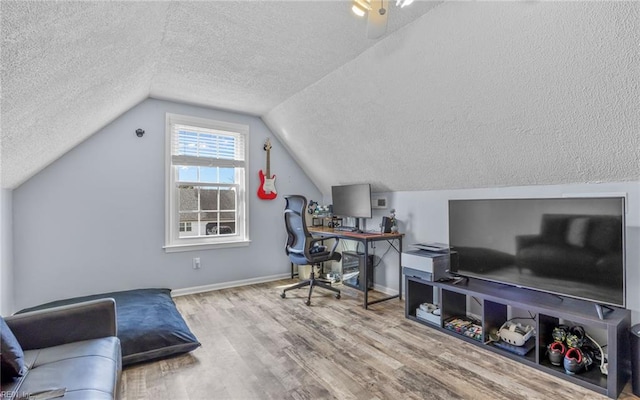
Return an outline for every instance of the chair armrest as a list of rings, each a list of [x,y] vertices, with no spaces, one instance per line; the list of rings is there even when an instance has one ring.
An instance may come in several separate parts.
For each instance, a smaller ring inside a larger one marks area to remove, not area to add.
[[[89,301],[18,314],[5,318],[7,324],[16,337],[23,350],[28,350],[55,346],[73,342],[117,335],[116,307],[115,300],[110,298]]]
[[[305,249],[305,257],[310,260],[314,259],[314,255],[310,253],[310,249],[313,247],[314,243],[323,241],[329,239],[334,239],[334,243],[330,250],[330,252],[328,258],[332,257],[338,245],[340,239],[337,237],[319,237],[321,238],[316,238],[309,241],[309,245]]]

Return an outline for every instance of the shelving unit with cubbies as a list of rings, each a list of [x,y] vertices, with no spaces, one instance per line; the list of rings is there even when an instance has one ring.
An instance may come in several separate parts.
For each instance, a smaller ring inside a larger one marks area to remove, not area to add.
[[[599,318],[593,303],[496,283],[472,279],[456,285],[445,282],[435,282],[405,275],[405,316],[410,319],[509,358],[612,398],[617,398],[629,378],[630,351],[628,333],[631,318],[629,310],[617,308],[605,315],[604,319]],[[554,366],[549,361],[547,355],[547,345],[553,341],[552,335],[553,328],[566,321],[585,327],[585,331],[594,333],[596,336],[605,338],[606,342],[599,344],[607,347],[608,375],[604,375],[595,362],[588,370],[572,375],[566,373],[563,367]],[[516,354],[496,346],[490,339],[489,333],[497,331],[510,317],[508,312],[512,309],[524,310],[533,316],[531,320],[536,332],[535,345],[532,350],[523,355]],[[465,317],[477,314],[470,307],[474,302],[478,303],[480,318],[479,324],[482,330],[480,341],[445,327],[446,322],[452,318]],[[439,323],[418,318],[415,310],[423,303],[438,303],[441,316]]]

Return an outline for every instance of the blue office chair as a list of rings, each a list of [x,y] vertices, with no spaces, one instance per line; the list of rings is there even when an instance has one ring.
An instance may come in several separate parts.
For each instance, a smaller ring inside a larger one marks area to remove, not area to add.
[[[317,286],[336,292],[335,297],[340,300],[340,291],[336,288],[332,287],[330,283],[315,279],[314,266],[327,261],[341,261],[341,254],[334,251],[337,247],[339,240],[336,238],[332,248],[328,250],[327,246],[321,245],[322,238],[313,238],[307,228],[305,218],[305,213],[307,206],[307,201],[305,197],[300,195],[290,195],[285,197],[286,203],[284,213],[285,226],[288,235],[285,250],[290,259],[293,264],[302,265],[311,265],[311,269],[310,278],[288,287],[284,289],[281,295],[282,299],[286,297],[286,292],[293,289],[309,286],[309,290],[308,297],[305,304],[309,306],[313,288]]]

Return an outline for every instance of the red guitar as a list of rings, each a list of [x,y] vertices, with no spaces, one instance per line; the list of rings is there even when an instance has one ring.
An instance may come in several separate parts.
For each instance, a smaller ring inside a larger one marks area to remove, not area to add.
[[[277,194],[275,186],[275,175],[272,176],[270,173],[270,151],[272,147],[269,139],[267,139],[264,146],[267,155],[266,158],[266,174],[261,170],[259,171],[260,183],[257,194],[260,199],[268,200],[272,200],[276,198]]]

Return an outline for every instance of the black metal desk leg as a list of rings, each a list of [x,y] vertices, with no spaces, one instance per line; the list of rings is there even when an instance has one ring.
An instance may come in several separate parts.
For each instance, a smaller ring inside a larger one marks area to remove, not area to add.
[[[364,303],[364,310],[368,309],[368,268],[368,240],[365,239],[363,242],[364,244],[364,264],[363,273],[364,271],[363,278],[363,283]]]
[[[399,240],[398,260],[399,278],[399,289],[398,287],[399,293],[399,300],[402,300],[402,288],[403,280],[401,255],[402,253],[402,236],[400,236],[398,240]]]

